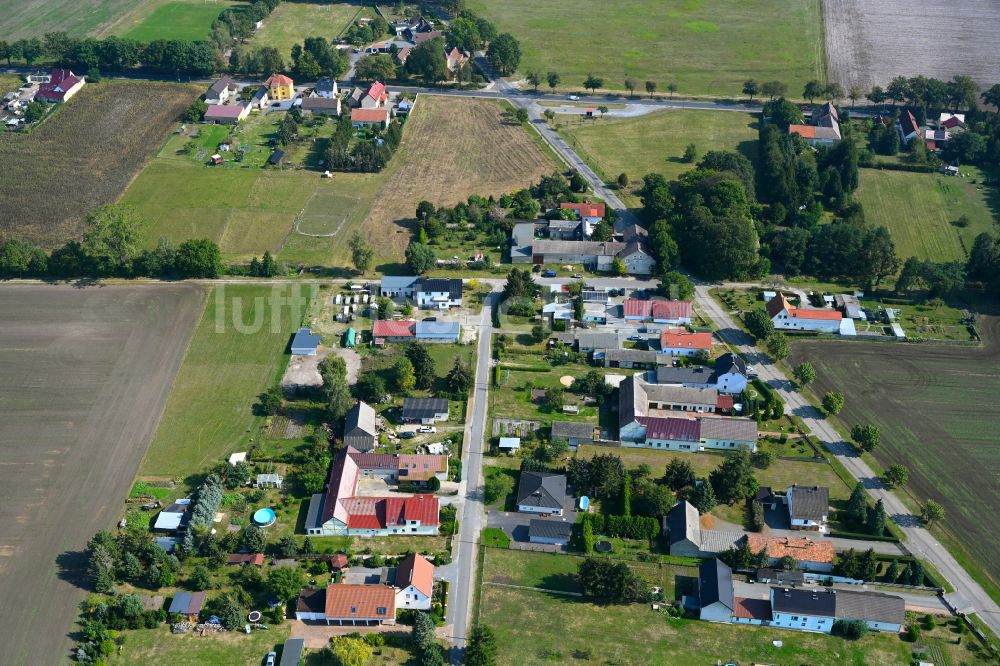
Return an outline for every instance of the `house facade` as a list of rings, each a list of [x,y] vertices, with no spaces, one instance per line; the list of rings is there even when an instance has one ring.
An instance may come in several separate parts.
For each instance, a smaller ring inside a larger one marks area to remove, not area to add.
[[[213,105],[224,104],[231,99],[238,93],[239,89],[234,80],[227,75],[224,75],[216,80],[208,90],[205,97],[206,104]]]
[[[432,603],[434,580],[433,582],[434,565],[420,554],[410,554],[400,562],[396,570],[395,587],[395,599],[396,607],[400,609],[430,610]]]
[[[274,74],[265,81],[264,85],[267,89],[269,98],[276,101],[287,100],[293,99],[295,95],[294,88],[294,81],[289,77],[282,74]]]
[[[766,310],[776,328],[783,330],[815,331],[819,332],[836,333],[840,331],[843,315],[838,311],[831,309],[809,309],[801,308],[791,305],[783,295],[779,293],[767,303]]]

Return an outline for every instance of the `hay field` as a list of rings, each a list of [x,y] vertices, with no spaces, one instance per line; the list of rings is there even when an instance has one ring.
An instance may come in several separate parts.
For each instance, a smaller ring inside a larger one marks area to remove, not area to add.
[[[88,85],[29,134],[7,132],[0,134],[0,192],[0,238],[19,237],[47,247],[53,247],[80,236],[86,213],[94,207],[116,201],[163,140],[168,129],[182,112],[203,90],[200,86],[117,80]]]
[[[608,89],[623,90],[626,75],[638,79],[640,91],[645,80],[656,80],[662,93],[671,81],[677,84],[681,93],[739,96],[743,81],[751,77],[760,81],[783,80],[792,91],[800,91],[807,80],[824,78],[823,40],[820,1],[740,0],[554,0],[539,3],[535,0],[470,0],[470,9],[494,22],[501,32],[507,31],[518,37],[523,55],[519,70],[523,74],[531,70],[559,72],[564,88],[580,90],[589,72],[603,78]]]
[[[0,445],[5,479],[0,497],[0,612],[5,664],[53,664],[66,662],[71,640],[66,634],[77,614],[77,603],[81,600],[82,550],[96,530],[110,528],[116,520],[157,423],[204,301],[203,289],[190,283],[169,285],[77,287],[73,285],[6,285],[0,288],[0,308],[4,322],[0,329],[0,363],[5,381],[0,384]]]
[[[986,0],[955,0],[942,9],[941,3],[930,0],[824,0],[823,9],[829,80],[848,86],[856,83],[866,90],[875,85],[885,86],[893,77],[922,75],[947,80],[956,74],[969,75],[985,89],[997,82],[1000,69],[1000,51],[996,47],[1000,32],[1000,3]]]
[[[982,348],[854,342],[806,342],[794,344],[790,365],[807,359],[815,365],[818,376],[813,390],[819,395],[832,390],[845,392],[846,402],[840,419],[846,424],[873,422],[881,425],[881,444],[874,454],[880,464],[904,463],[911,471],[907,490],[921,503],[930,497],[944,505],[947,516],[942,526],[970,552],[995,585],[1000,579],[1000,553],[995,535],[1000,528],[1000,490],[996,481],[1000,473],[1000,448],[993,425],[1000,421],[1000,406],[995,398],[1000,390],[1000,318],[982,316],[979,327],[985,343]]]
[[[416,205],[425,199],[439,206],[450,206],[465,200],[471,194],[498,195],[524,188],[558,168],[533,140],[526,130],[515,123],[505,122],[501,104],[488,100],[421,95],[407,124],[402,145],[384,174],[385,178],[361,226],[361,232],[375,244],[376,265],[386,261],[401,261],[406,246],[410,241]],[[344,261],[349,257],[345,240],[337,257]]]

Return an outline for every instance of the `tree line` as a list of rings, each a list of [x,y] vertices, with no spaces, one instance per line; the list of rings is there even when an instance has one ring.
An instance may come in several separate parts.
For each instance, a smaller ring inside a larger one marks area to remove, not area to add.
[[[110,204],[95,209],[88,214],[82,241],[73,240],[49,252],[22,239],[13,238],[0,242],[0,277],[13,278],[136,277],[143,276],[177,279],[218,277],[224,270],[220,249],[216,243],[208,239],[190,239],[176,246],[164,238],[152,249],[141,249],[143,229],[147,224],[134,209],[120,204]]]

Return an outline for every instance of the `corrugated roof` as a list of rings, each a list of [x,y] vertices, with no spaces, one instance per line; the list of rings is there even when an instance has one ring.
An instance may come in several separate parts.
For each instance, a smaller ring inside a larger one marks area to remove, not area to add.
[[[457,321],[443,321],[439,320],[431,321],[422,320],[416,322],[415,331],[417,338],[436,338],[457,339],[460,333],[460,323]]]
[[[581,439],[592,439],[594,435],[595,424],[580,422],[552,421],[550,438],[554,440],[574,438]]]
[[[758,435],[758,428],[755,420],[742,418],[714,417],[704,417],[699,419],[701,426],[701,439],[729,440],[751,442],[756,442]]]
[[[369,405],[362,401],[358,401],[349,411],[346,416],[344,430],[345,437],[352,434],[357,434],[356,431],[373,436],[377,435],[376,416],[374,409]]]
[[[672,300],[652,300],[651,315],[654,320],[678,320],[684,318],[690,319],[693,316],[692,303],[688,301]]]
[[[700,440],[700,430],[699,421],[695,419],[670,417],[664,418],[642,417],[641,421],[646,427],[646,438],[693,443],[697,444]]]
[[[416,322],[412,320],[395,321],[393,320],[379,320],[374,322],[373,327],[373,338],[398,337],[415,337]]]

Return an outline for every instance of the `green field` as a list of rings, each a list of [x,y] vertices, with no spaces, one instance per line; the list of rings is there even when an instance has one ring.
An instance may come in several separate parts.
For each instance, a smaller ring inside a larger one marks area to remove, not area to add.
[[[72,36],[81,37],[97,32],[104,26],[141,4],[144,0],[0,0],[0,35],[4,40],[11,41],[21,38],[41,37],[44,33],[54,31],[66,31]]]
[[[513,33],[520,41],[522,55],[519,71],[559,72],[563,86],[579,90],[589,73],[602,77],[606,87],[623,90],[626,75],[638,79],[640,92],[646,79],[657,82],[662,93],[669,82],[677,83],[680,93],[739,96],[744,79],[754,78],[759,81],[782,80],[797,97],[806,81],[815,78],[823,79],[825,71],[820,1],[804,0],[792,3],[770,0],[626,0],[618,2],[557,0],[538,2],[531,0],[507,0],[503,3],[471,0],[469,8],[496,23],[499,31]]]
[[[159,39],[202,40],[208,37],[213,23],[228,5],[223,3],[209,2],[172,1],[156,6],[154,10],[126,33],[125,37],[143,42],[147,42]]]
[[[872,224],[885,225],[893,236],[900,258],[916,256],[922,259],[940,261],[964,260],[976,235],[993,229],[996,219],[989,209],[988,198],[998,196],[981,184],[983,175],[977,170],[968,170],[974,178],[951,177],[938,174],[927,174],[885,170],[862,169],[857,195],[864,208],[866,220]],[[952,224],[964,215],[970,219],[970,225],[962,229]],[[973,178],[979,184],[971,184]]]
[[[322,36],[331,41],[337,38],[356,16],[361,8],[358,4],[342,3],[325,4],[286,2],[279,5],[264,21],[264,25],[253,37],[250,44],[255,47],[276,47],[284,59],[289,59],[292,45],[301,44],[306,37]],[[375,16],[369,7],[362,12],[361,16]]]
[[[214,289],[173,386],[160,424],[140,471],[141,475],[183,477],[197,473],[245,445],[260,417],[254,416],[252,409],[258,395],[281,377],[288,359],[287,349],[292,331],[302,323],[311,288],[297,286],[240,286],[226,285]]]
[[[612,119],[585,119],[579,116],[559,115],[557,120],[559,132],[588,162],[606,182],[613,182],[622,173],[626,173],[634,185],[640,185],[641,178],[648,173],[659,173],[672,180],[695,165],[683,161],[682,156],[688,144],[694,143],[700,157],[712,149],[739,152],[755,163],[757,152],[757,122],[753,114],[691,110],[666,110],[634,118]]]
[[[848,429],[856,423],[874,422],[881,427],[881,444],[875,452],[876,461],[884,467],[899,462],[909,467],[910,479],[906,489],[914,501],[922,503],[931,498],[945,506],[946,518],[937,529],[944,529],[973,556],[964,560],[983,570],[999,599],[1000,559],[996,536],[1000,523],[995,507],[1000,506],[1000,492],[995,481],[1000,471],[1000,449],[992,425],[1000,416],[996,396],[1000,388],[1000,320],[994,317],[980,317],[979,328],[984,340],[984,348],[878,343],[837,343],[807,342],[794,344],[790,365],[806,359],[812,362],[818,374],[814,389],[818,396],[829,390],[844,391],[847,400],[840,419]]]
[[[559,663],[696,666],[728,662],[782,664],[838,665],[911,664],[913,645],[892,634],[872,634],[856,643],[828,635],[757,627],[718,624],[685,619],[672,619],[644,604],[596,605],[572,596],[501,587],[490,582],[547,587],[546,580],[557,584],[549,589],[560,590],[582,558],[486,548],[478,620],[494,628],[501,648],[498,663],[508,665]],[[921,641],[935,657],[935,663],[976,663],[979,646],[967,637],[957,646],[952,627],[940,627],[922,634]],[[662,575],[691,585],[694,568],[667,566]],[[673,587],[664,588],[669,599],[673,597]],[[643,576],[642,565],[631,565]],[[783,647],[775,647],[774,640],[781,640]]]

